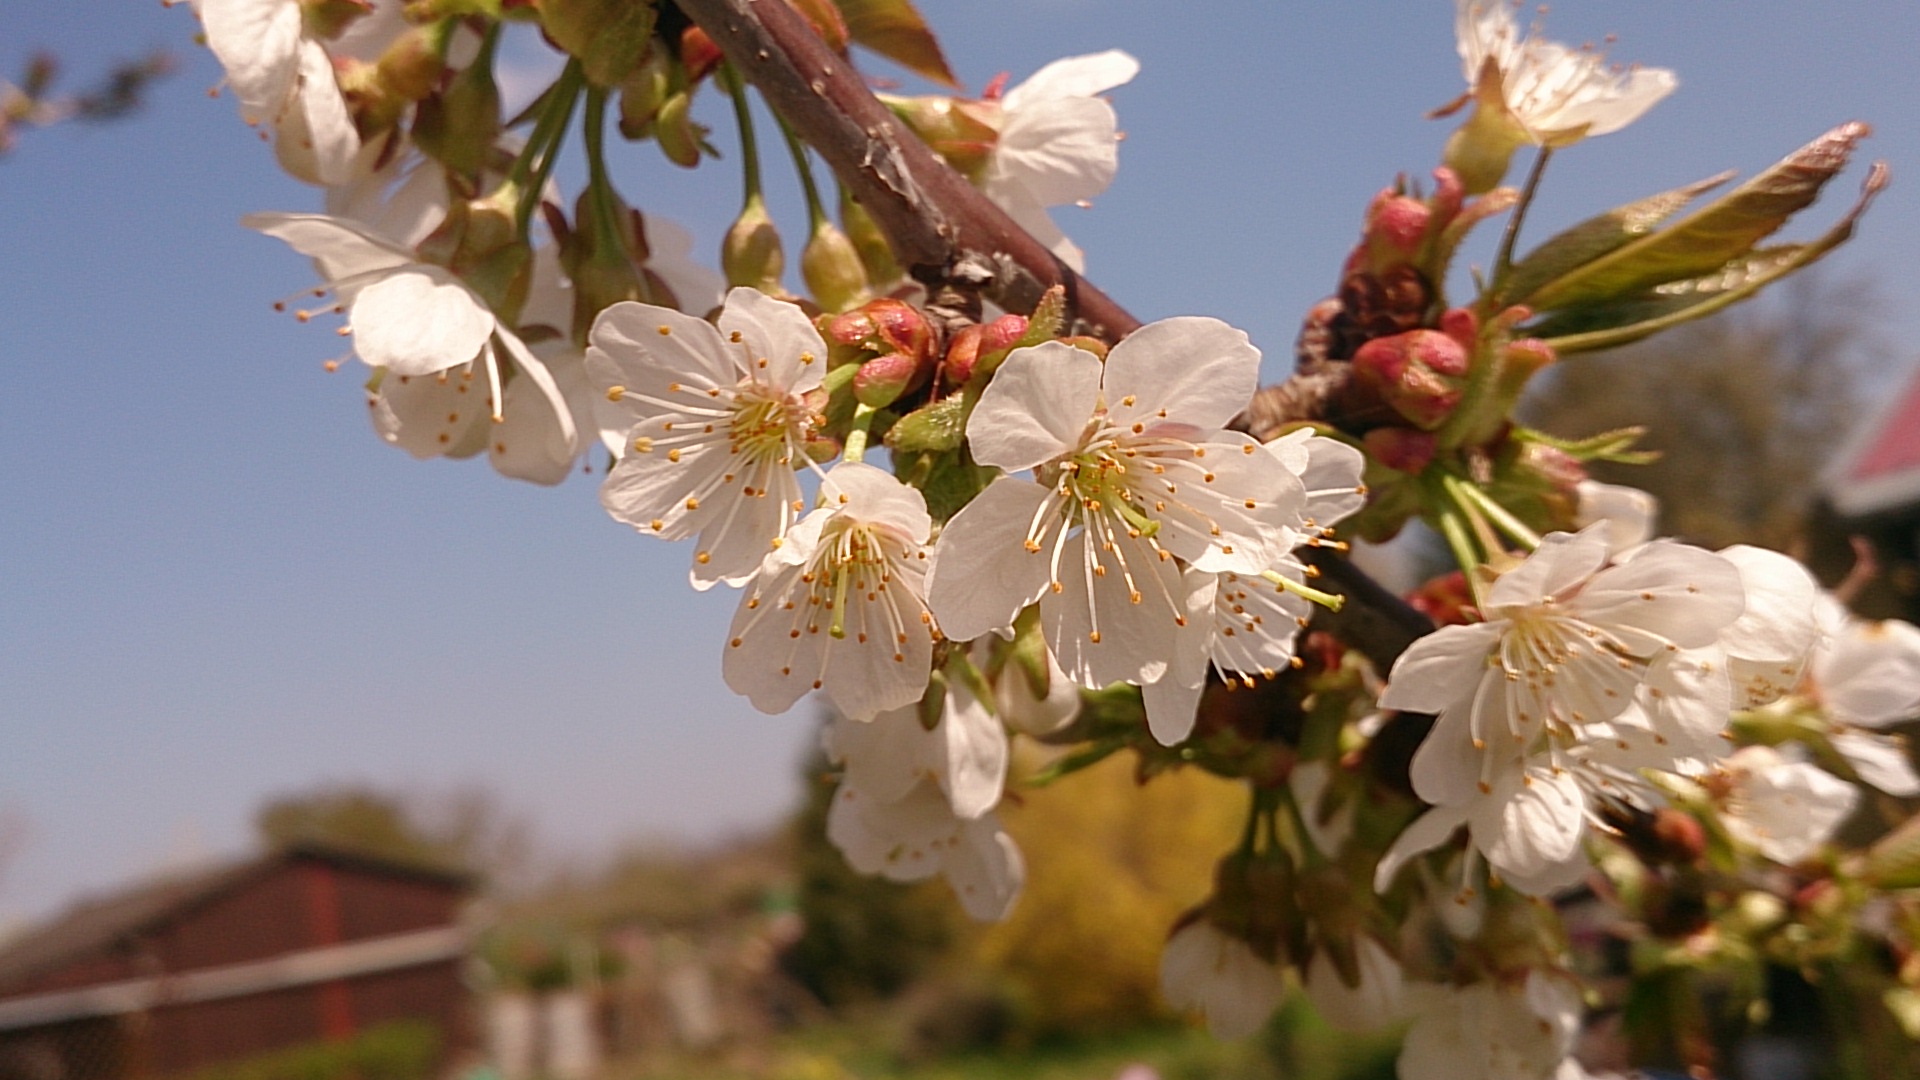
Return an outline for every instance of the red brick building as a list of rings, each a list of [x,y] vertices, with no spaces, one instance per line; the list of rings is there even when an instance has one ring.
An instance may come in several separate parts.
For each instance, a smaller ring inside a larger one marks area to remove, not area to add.
[[[125,1080],[189,1076],[215,1066],[307,1044],[339,1043],[400,1020],[423,1022],[439,1034],[432,1055],[439,1061],[472,1043],[469,996],[463,981],[469,936],[460,919],[471,887],[465,878],[313,846],[296,846],[258,859],[156,882],[82,904],[0,949],[0,1080]]]

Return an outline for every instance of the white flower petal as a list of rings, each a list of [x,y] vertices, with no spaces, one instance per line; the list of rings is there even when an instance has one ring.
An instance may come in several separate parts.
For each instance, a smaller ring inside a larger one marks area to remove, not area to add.
[[[1827,736],[1833,747],[1852,767],[1861,780],[1890,795],[1907,798],[1920,794],[1920,774],[1916,774],[1911,758],[1903,741],[1893,736],[1864,732],[1838,731]]]
[[[1028,552],[1021,545],[1021,539],[1041,508],[1055,497],[1047,487],[1013,477],[998,477],[945,525],[936,547],[928,588],[928,603],[944,635],[956,641],[968,641],[987,633],[1010,630],[1016,614],[1048,588],[1049,564],[1047,551]]]
[[[1504,629],[1498,622],[1447,626],[1416,640],[1396,661],[1378,703],[1384,708],[1434,713],[1470,696],[1479,685],[1490,657],[1498,645]]]
[[[348,313],[356,353],[364,362],[404,375],[427,375],[473,361],[496,329],[496,320],[487,306],[448,269],[417,263],[391,271],[357,292]]]
[[[1021,186],[1042,206],[1060,206],[1095,197],[1106,190],[1117,171],[1117,117],[1108,102],[1094,97],[1069,97],[1040,102],[1018,110],[1009,110],[990,162],[989,182]]]
[[[1002,99],[1003,108],[1015,112],[1037,102],[1070,97],[1087,97],[1103,93],[1128,82],[1138,74],[1141,64],[1133,57],[1121,50],[1108,50],[1103,52],[1059,59],[1048,64],[1024,81],[1006,92]]]
[[[1049,342],[1013,351],[994,373],[967,422],[967,438],[976,462],[1013,471],[1030,468],[1072,450],[1081,438],[1100,396],[1101,360],[1087,352],[1059,342]]]
[[[722,335],[740,334],[741,342],[731,347],[741,374],[792,393],[804,393],[819,386],[825,374],[827,354],[825,343],[803,311],[795,304],[773,298],[752,288],[736,288],[728,293],[718,324]]]
[[[1103,388],[1112,423],[1121,426],[1170,422],[1204,430],[1222,428],[1248,405],[1258,384],[1261,355],[1245,333],[1217,319],[1189,316],[1162,320],[1142,326],[1113,347],[1106,362]]]
[[[243,117],[251,124],[271,120],[294,89],[303,24],[300,6],[295,0],[200,0],[197,9],[205,32],[207,45],[227,71],[227,80],[241,104]]]
[[[1214,1038],[1240,1039],[1259,1031],[1285,996],[1286,982],[1280,969],[1258,957],[1244,941],[1228,935],[1201,917],[1174,932],[1163,948],[1160,969],[1161,993],[1174,1008],[1202,1011]]]

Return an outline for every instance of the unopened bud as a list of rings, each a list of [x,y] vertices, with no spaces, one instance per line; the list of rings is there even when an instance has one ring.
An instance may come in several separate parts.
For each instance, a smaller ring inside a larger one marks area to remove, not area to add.
[[[1414,261],[1425,237],[1431,220],[1431,210],[1425,202],[1408,196],[1387,191],[1380,193],[1369,208],[1363,235],[1363,242],[1370,268],[1377,272]]]
[[[583,74],[596,86],[613,88],[643,61],[656,21],[655,5],[624,0],[541,0],[539,7],[541,25],[551,43],[581,61]]]
[[[1370,459],[1388,468],[1411,474],[1421,473],[1433,459],[1437,448],[1437,439],[1432,433],[1403,427],[1384,427],[1368,431],[1362,438],[1363,447]]]
[[[475,62],[457,74],[444,92],[428,96],[419,103],[412,132],[414,143],[430,157],[442,164],[447,170],[476,184],[501,129],[500,95],[489,64]]]
[[[883,99],[896,115],[931,148],[941,155],[955,170],[976,180],[984,170],[998,141],[1003,112],[997,103],[932,96]]]
[[[700,160],[705,129],[692,121],[690,113],[691,88],[671,94],[663,103],[654,117],[653,135],[665,156],[675,164],[685,168],[697,167]]]
[[[840,207],[842,224],[860,257],[866,270],[869,282],[877,288],[883,289],[903,278],[904,273],[897,261],[885,236],[869,213],[843,189],[841,194]]]
[[[664,49],[651,48],[622,81],[619,114],[619,129],[627,139],[640,139],[650,132],[656,116],[672,92],[672,59]]]
[[[1438,331],[1419,329],[1370,341],[1361,346],[1352,360],[1354,376],[1409,422],[1427,431],[1439,427],[1459,404],[1468,363],[1467,351],[1454,339]]]
[[[973,376],[979,355],[981,339],[981,328],[976,325],[963,328],[951,335],[943,367],[943,377],[949,384],[963,384]]]
[[[856,401],[873,408],[882,408],[891,404],[912,388],[922,369],[912,356],[896,353],[878,355],[865,362],[855,374],[852,385]]]
[[[378,86],[385,94],[405,102],[417,102],[430,95],[444,73],[445,65],[438,52],[432,45],[424,28],[410,27],[393,41],[376,62],[376,77]]]
[[[784,268],[784,259],[779,234],[761,198],[756,195],[751,197],[723,240],[721,260],[723,271],[730,286],[755,288],[770,295],[782,292],[781,279]]]
[[[720,50],[704,30],[697,26],[688,26],[682,34],[680,44],[680,61],[686,72],[690,84],[697,82],[715,69],[724,58]]]
[[[1428,580],[1413,591],[1407,598],[1409,605],[1429,618],[1436,626],[1463,625],[1477,620],[1474,598],[1464,571],[1456,570]],[[1383,431],[1404,429],[1378,429]]]
[[[843,311],[870,298],[865,268],[851,241],[839,227],[823,218],[815,228],[801,255],[801,274],[808,290],[823,310]]]
[[[1439,321],[1439,330],[1459,344],[1464,349],[1470,351],[1477,345],[1479,330],[1479,320],[1471,308],[1450,308],[1442,312]]]
[[[925,358],[932,346],[932,329],[919,311],[902,301],[883,296],[827,321],[826,334],[831,342],[849,346],[857,346],[875,353],[903,353],[919,361]]]
[[[371,12],[373,8],[371,0],[300,0],[299,5],[301,12],[304,36],[318,40],[329,40],[337,37],[355,20]]]

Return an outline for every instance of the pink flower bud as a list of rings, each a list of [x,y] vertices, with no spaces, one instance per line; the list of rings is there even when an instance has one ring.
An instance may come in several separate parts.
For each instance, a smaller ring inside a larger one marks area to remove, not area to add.
[[[1428,432],[1399,427],[1383,427],[1367,432],[1362,439],[1363,448],[1370,458],[1388,468],[1411,474],[1422,472],[1435,456],[1437,445],[1436,437]]]
[[[920,312],[904,302],[893,298],[879,298],[831,319],[827,325],[827,335],[837,344],[860,347],[876,353],[903,353],[921,360],[931,350],[932,330]]]
[[[1435,185],[1434,192],[1428,203],[1436,227],[1445,228],[1461,210],[1465,196],[1465,186],[1458,173],[1444,165],[1435,169],[1432,175]]]
[[[1436,626],[1462,625],[1475,620],[1477,616],[1470,617],[1476,610],[1473,596],[1463,571],[1456,570],[1428,580],[1407,597],[1409,604],[1433,621]]]
[[[1439,330],[1467,350],[1471,351],[1477,342],[1479,330],[1478,318],[1470,308],[1450,308],[1442,313],[1439,322]]]
[[[1412,261],[1416,256],[1431,222],[1431,211],[1425,202],[1403,195],[1384,192],[1377,196],[1369,210],[1363,236],[1369,267],[1376,272]]]
[[[724,57],[717,46],[703,30],[696,26],[690,26],[682,33],[680,45],[680,59],[687,72],[689,83],[695,83],[716,68]]]
[[[951,337],[944,363],[944,380],[951,384],[963,384],[972,377],[979,356],[982,331],[979,326],[967,326],[958,331]]]
[[[855,374],[852,384],[854,396],[860,403],[873,408],[881,408],[891,404],[912,388],[921,369],[912,356],[898,353],[891,353],[877,356],[865,362]]]
[[[1435,429],[1451,414],[1461,398],[1461,381],[1468,369],[1468,353],[1458,342],[1440,331],[1417,329],[1364,343],[1352,360],[1354,376],[1411,423],[1423,429]]]

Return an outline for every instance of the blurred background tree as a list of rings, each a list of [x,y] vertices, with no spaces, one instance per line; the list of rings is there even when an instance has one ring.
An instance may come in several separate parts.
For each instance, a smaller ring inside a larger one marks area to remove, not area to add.
[[[1650,430],[1639,446],[1662,454],[1649,466],[1596,463],[1594,479],[1641,488],[1659,497],[1663,517],[1659,532],[1713,548],[1743,542],[1791,551],[1824,467],[1890,363],[1891,349],[1874,331],[1881,305],[1871,285],[1858,280],[1840,280],[1816,271],[1795,277],[1767,298],[1619,350],[1566,359],[1549,375],[1524,411],[1524,422],[1572,439],[1638,424]]]
[[[262,844],[272,850],[298,843],[318,843],[394,861],[474,874],[496,889],[523,886],[533,870],[534,845],[530,825],[510,813],[495,794],[481,787],[463,787],[435,793],[405,793],[362,784],[333,784],[270,799],[255,814],[255,828]]]

